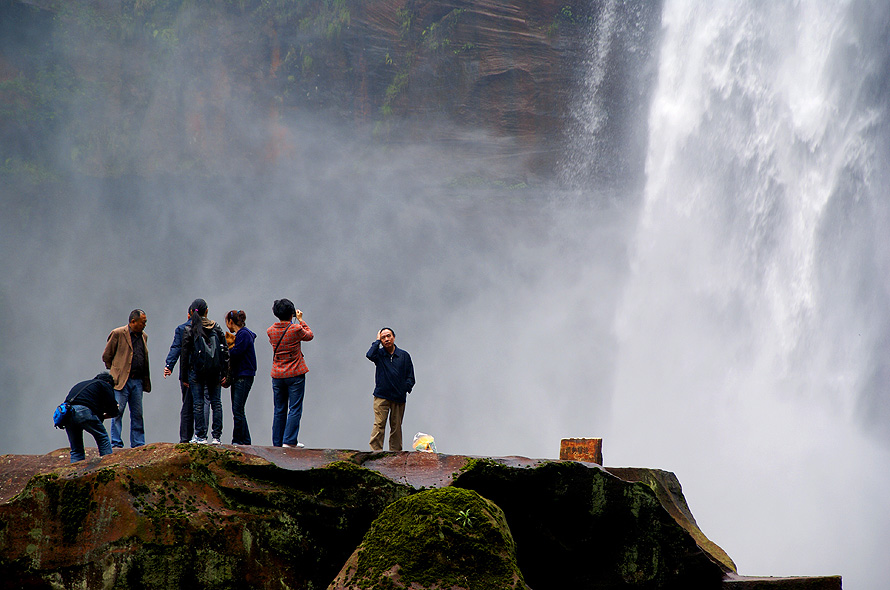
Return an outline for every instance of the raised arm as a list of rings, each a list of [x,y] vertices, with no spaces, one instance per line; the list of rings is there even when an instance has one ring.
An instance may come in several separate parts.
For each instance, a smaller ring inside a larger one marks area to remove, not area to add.
[[[380,352],[382,349],[382,345],[379,339],[379,331],[378,334],[378,339],[373,342],[366,355],[367,358],[372,362],[376,363],[381,353]]]

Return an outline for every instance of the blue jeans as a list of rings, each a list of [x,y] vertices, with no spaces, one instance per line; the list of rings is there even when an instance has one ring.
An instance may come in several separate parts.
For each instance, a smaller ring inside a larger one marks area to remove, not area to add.
[[[123,448],[124,444],[122,440],[122,419],[125,408],[129,405],[130,411],[130,443],[133,448],[145,445],[145,439],[143,417],[143,383],[141,379],[129,379],[121,390],[115,390],[115,396],[118,406],[118,416],[113,419],[111,426],[111,447]]]
[[[190,386],[186,383],[180,382],[182,397],[182,405],[180,413],[180,422],[179,433],[180,443],[185,443],[190,441],[194,433],[194,422],[193,415],[194,405],[190,391]]]
[[[235,378],[231,386],[232,411],[234,424],[233,433],[233,444],[246,445],[252,444],[245,412],[245,405],[254,380],[254,376],[243,376]]]
[[[189,388],[193,399],[194,433],[198,439],[206,439],[208,430],[207,415],[205,408],[205,398],[209,399],[209,404],[212,410],[212,418],[211,433],[213,438],[219,439],[222,434],[222,427],[223,423],[222,416],[221,390],[219,378],[209,378],[202,380],[194,376],[190,379]]]
[[[72,415],[65,429],[69,440],[70,450],[70,459],[71,463],[85,460],[85,452],[83,438],[83,431],[90,433],[95,439],[100,455],[104,456],[112,453],[112,446],[106,430],[101,420],[86,406],[75,404],[72,408]]]
[[[280,447],[284,444],[297,445],[301,418],[305,386],[305,374],[294,377],[272,379],[273,399],[274,409],[272,427],[272,440],[273,446]]]
[[[179,429],[180,443],[185,443],[190,442],[194,434],[194,402],[191,393],[191,389],[188,383],[180,382],[182,397],[182,405],[180,413],[180,425]],[[209,420],[211,404],[205,388],[204,405],[204,423],[207,424]]]

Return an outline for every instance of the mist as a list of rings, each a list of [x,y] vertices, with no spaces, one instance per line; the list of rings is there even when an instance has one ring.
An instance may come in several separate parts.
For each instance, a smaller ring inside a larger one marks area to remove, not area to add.
[[[890,506],[882,497],[887,485],[887,329],[888,175],[879,164],[888,158],[888,55],[885,41],[890,17],[886,6],[868,2],[763,5],[752,1],[703,6],[693,2],[667,2],[664,10],[658,84],[651,103],[645,192],[631,254],[631,269],[614,324],[619,348],[606,450],[610,462],[659,465],[678,474],[698,523],[733,557],[741,573],[780,575],[843,575],[845,588],[882,588],[890,571],[883,555],[890,528]]]
[[[300,439],[307,447],[367,449],[370,430],[373,366],[363,356],[380,326],[391,326],[414,361],[418,384],[408,400],[403,434],[432,433],[440,453],[556,458],[561,437],[603,436],[606,465],[659,467],[676,473],[699,526],[748,575],[843,575],[845,588],[879,588],[890,572],[882,550],[890,539],[886,465],[890,455],[886,384],[890,318],[887,174],[877,164],[887,161],[888,8],[867,2],[769,7],[742,1],[714,6],[668,0],[654,33],[634,5],[604,1],[589,40],[590,51],[564,156],[550,178],[529,175],[510,187],[495,179],[516,178],[516,161],[486,151],[485,146],[512,140],[429,121],[430,129],[462,138],[458,143],[427,141],[408,131],[396,141],[379,141],[371,127],[308,111],[283,111],[273,127],[255,116],[263,108],[232,92],[223,110],[225,137],[187,127],[184,117],[157,128],[121,120],[117,96],[86,96],[71,115],[111,128],[126,127],[141,138],[139,145],[167,154],[166,167],[139,150],[112,153],[126,171],[106,178],[73,170],[60,182],[35,185],[10,177],[0,185],[0,274],[0,454],[40,454],[67,447],[65,434],[50,427],[50,414],[72,385],[99,372],[106,337],[135,307],[146,310],[153,392],[145,397],[146,441],[178,441],[179,386],[160,372],[174,333],[194,297],[207,299],[211,320],[241,308],[257,337],[258,374],[245,409],[255,445],[271,444],[271,348],[263,332],[273,321],[271,301],[287,296],[301,309],[316,338],[302,346],[309,369]],[[170,55],[150,90],[149,109],[197,96],[213,77]],[[59,169],[72,168],[72,130],[61,125],[56,140]],[[200,142],[212,157],[191,173],[186,167]],[[223,443],[231,439],[231,404],[225,389]],[[111,49],[84,38],[100,65]],[[115,64],[141,57],[114,55]]]

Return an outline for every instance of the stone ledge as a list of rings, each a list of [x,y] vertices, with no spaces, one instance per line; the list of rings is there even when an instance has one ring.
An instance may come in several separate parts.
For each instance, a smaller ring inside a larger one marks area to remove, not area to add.
[[[842,590],[842,576],[787,577],[783,578],[775,577],[761,577],[741,576],[733,574],[727,574],[722,586],[724,590]]]

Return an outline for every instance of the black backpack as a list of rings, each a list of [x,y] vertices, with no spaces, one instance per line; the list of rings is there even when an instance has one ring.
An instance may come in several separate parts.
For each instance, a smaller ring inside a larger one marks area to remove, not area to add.
[[[202,377],[213,376],[218,376],[221,371],[222,365],[220,351],[221,344],[217,335],[216,329],[212,329],[209,336],[196,336],[194,343],[194,367],[197,375]]]

